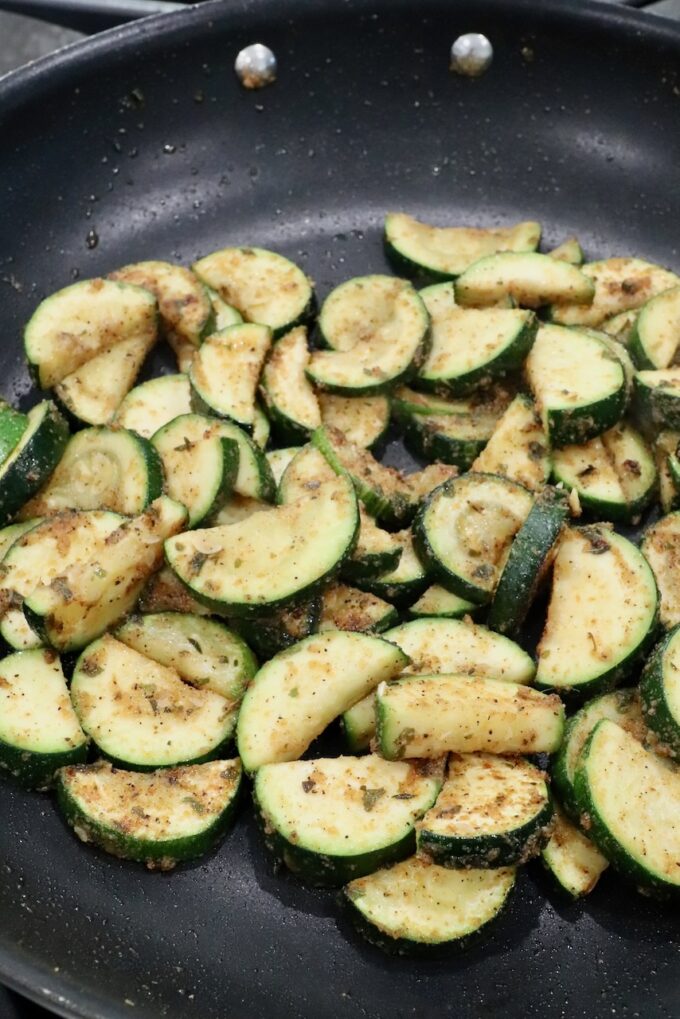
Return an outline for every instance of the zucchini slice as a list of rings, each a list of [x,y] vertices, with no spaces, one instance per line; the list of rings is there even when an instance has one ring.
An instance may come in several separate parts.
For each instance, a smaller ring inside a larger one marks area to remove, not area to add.
[[[274,345],[266,361],[262,375],[262,391],[270,415],[275,427],[286,440],[307,442],[309,434],[321,425],[321,413],[318,401],[305,373],[310,360],[310,355],[307,345],[307,335],[305,327],[298,327],[287,334]]]
[[[194,527],[218,510],[230,496],[238,473],[239,463],[239,447],[233,439],[227,438],[214,431],[210,419],[198,414],[187,414],[179,417],[164,426],[153,436],[152,443],[163,465],[167,494],[173,499],[183,504],[187,509],[189,526]]]
[[[377,446],[384,437],[389,427],[390,419],[390,399],[384,395],[349,397],[320,392],[318,396],[322,422],[327,428],[340,430],[349,442],[367,449]]]
[[[124,398],[134,385],[143,363],[155,341],[154,336],[140,337],[134,336],[120,342],[111,348],[100,352],[56,384],[55,395],[60,403],[77,421],[92,425],[105,425],[111,422]]]
[[[43,521],[35,517],[34,519],[23,520],[0,529],[0,560],[1,562],[13,544],[27,532]]]
[[[454,619],[458,619],[475,612],[479,607],[473,603],[459,597],[440,585],[436,584],[430,586],[408,610],[409,615],[415,618],[423,618],[436,617]]]
[[[400,606],[406,605],[423,592],[428,583],[427,573],[414,547],[412,531],[408,529],[390,535],[402,550],[396,567],[377,576],[357,578],[356,583],[377,596]]]
[[[43,642],[28,623],[22,608],[16,607],[7,610],[0,621],[0,635],[7,646],[12,651],[23,651],[43,647]]]
[[[362,758],[344,757],[264,764],[257,772],[254,783],[254,798],[268,848],[297,876],[315,885],[335,886],[370,873],[378,867],[403,859],[415,850],[415,823],[435,801],[442,785],[441,762],[388,762],[373,754]]]
[[[236,711],[226,699],[208,689],[198,689],[183,682],[177,671],[155,662],[107,634],[87,647],[77,660],[71,684],[71,698],[82,727],[106,757],[133,770],[147,771],[183,763],[198,763],[220,757],[234,730]]]
[[[650,299],[640,310],[633,328],[629,345],[631,354],[638,367],[642,369],[665,369],[676,363],[680,344],[680,286],[676,286]]]
[[[568,720],[562,744],[552,766],[552,778],[562,803],[571,817],[578,821],[578,809],[574,789],[574,777],[581,753],[590,735],[598,722],[605,718],[615,722],[643,743],[646,732],[638,691],[632,687],[613,691],[590,700]]]
[[[192,598],[187,589],[176,576],[168,566],[164,566],[149,579],[140,596],[138,606],[139,612],[151,614],[163,612],[182,613],[205,616],[210,614],[210,610],[196,600]]]
[[[58,464],[68,442],[69,432],[65,420],[51,401],[43,401],[28,412],[28,423],[18,443],[0,467],[0,526],[4,527],[29,499],[38,492],[47,481]]]
[[[251,651],[241,638],[219,621],[191,614],[172,612],[161,612],[152,614],[132,616],[115,631],[116,639],[149,658],[176,671],[182,680],[194,686],[218,693],[233,706],[239,703],[248,684],[257,671],[257,663]]]
[[[577,266],[581,266],[585,260],[583,250],[579,242],[576,237],[570,237],[548,253],[549,257],[560,261],[564,261]]]
[[[485,229],[462,227],[438,227],[429,225],[403,213],[390,213],[385,220],[385,242],[388,254],[399,270],[405,271],[409,275],[426,275],[436,279],[449,280],[461,274],[473,263],[483,257],[503,251],[534,251],[538,246],[541,235],[541,226],[537,222],[525,221],[509,228]]]
[[[652,569],[659,592],[659,618],[663,628],[670,629],[680,624],[680,512],[672,512],[662,518],[645,531],[641,545],[641,551]]]
[[[423,501],[436,488],[448,481],[458,476],[457,467],[440,463],[432,463],[415,472],[405,475],[404,481],[409,493],[412,504],[414,508]]]
[[[521,757],[501,757],[485,753],[450,755],[446,780],[434,804],[416,825],[418,850],[440,865],[452,867],[494,868],[522,864],[538,854],[548,841],[552,829],[553,807],[545,776],[537,767]]]
[[[634,404],[637,418],[648,427],[657,428],[680,429],[680,366],[652,371],[640,371],[636,373],[634,384]]]
[[[542,861],[561,889],[573,899],[583,897],[591,892],[608,866],[608,861],[595,846],[566,816],[557,804],[555,804],[554,827],[549,841],[542,851]]]
[[[266,458],[271,470],[274,481],[277,486],[289,464],[300,451],[302,447],[297,446],[280,449],[272,450],[266,453]]]
[[[582,268],[583,272],[594,284],[594,297],[590,300],[573,299],[567,304],[551,309],[551,320],[564,325],[582,325],[597,328],[606,320],[630,310],[639,308],[655,295],[671,287],[677,286],[680,281],[677,275],[659,266],[637,258],[610,258],[584,264]]]
[[[616,869],[642,886],[661,893],[677,893],[680,885],[680,770],[643,747],[635,738],[611,721],[604,719],[598,723],[585,746],[576,771],[575,783],[576,797],[587,833]]]
[[[279,254],[262,248],[234,247],[220,250],[206,256],[194,263],[192,267],[197,276],[219,295],[226,302],[236,308],[247,322],[259,323],[270,328],[276,339],[309,319],[314,307],[314,294],[311,280],[291,261]]]
[[[344,564],[342,570],[343,577],[354,582],[377,579],[386,574],[390,574],[397,570],[405,548],[409,546],[409,539],[400,540],[399,535],[392,534],[377,527],[370,515],[360,505],[360,525],[357,543],[351,556]],[[414,565],[415,572],[420,576],[420,570]]]
[[[626,403],[626,379],[621,362],[596,335],[545,324],[539,330],[525,367],[527,379],[553,444],[559,446],[583,443],[609,429],[622,417]]]
[[[598,328],[606,333],[623,345],[627,347],[630,342],[638,313],[638,309],[632,309],[612,316],[604,320]]]
[[[663,512],[667,513],[680,508],[680,462],[677,451],[680,444],[680,432],[663,431],[657,436],[654,446],[654,457],[658,476],[660,504]],[[674,466],[671,471],[671,462]]]
[[[0,768],[8,771],[22,784],[31,788],[45,788],[50,785],[58,768],[86,760],[88,740],[71,705],[67,684],[58,658],[53,652],[43,649],[21,651],[0,660]]]
[[[87,553],[87,543],[83,542],[82,551],[52,579],[42,578],[24,600],[24,612],[30,625],[46,643],[60,651],[79,650],[132,610],[148,577],[161,566],[163,551],[163,540],[186,527],[186,512],[183,506],[164,496],[153,502],[140,516],[124,520],[115,531],[92,546],[90,557]],[[73,541],[76,550],[80,543],[77,529]]]
[[[269,419],[262,408],[259,403],[256,403],[255,410],[255,415],[252,430],[252,440],[259,449],[264,451],[268,445],[271,433],[271,423]]]
[[[189,373],[191,385],[200,407],[217,416],[229,419],[251,431],[255,422],[256,398],[259,379],[264,362],[271,345],[271,332],[266,326],[254,324],[243,324],[230,327],[218,333],[211,334],[203,343],[195,355]]]
[[[267,615],[259,615],[253,619],[239,619],[232,622],[248,645],[252,647],[260,659],[269,659],[283,650],[290,647],[307,637],[317,632],[321,613],[322,596],[318,593],[299,604],[276,611]]]
[[[536,686],[582,695],[590,695],[611,689],[629,674],[652,640],[657,622],[657,590],[653,574],[643,555],[629,540],[603,525],[596,524],[588,527],[566,529],[554,561],[552,587],[546,623],[537,651]]]
[[[0,465],[8,458],[19,442],[28,424],[27,415],[15,410],[3,401],[0,400]]]
[[[374,595],[342,584],[335,584],[326,589],[322,597],[321,615],[318,628],[320,633],[330,630],[339,630],[380,633],[398,623],[398,613],[394,606]]]
[[[498,420],[486,444],[470,467],[474,472],[500,475],[518,483],[533,491],[539,491],[548,480],[550,473],[549,439],[543,423],[531,398],[523,394],[518,394]]]
[[[240,788],[242,774],[239,759],[208,762],[143,774],[115,769],[106,760],[85,766],[64,768],[58,773],[57,802],[67,822],[82,841],[93,844],[116,857],[144,863],[149,869],[170,870],[179,862],[203,855],[215,846],[232,822]]]
[[[242,323],[243,319],[238,310],[223,300],[217,292],[211,287],[204,284],[210,299],[214,315],[214,330],[219,331],[230,326]]]
[[[346,746],[351,753],[357,754],[368,750],[376,731],[375,712],[375,693],[371,693],[346,710],[341,716],[341,725]]]
[[[423,563],[454,593],[477,604],[483,604],[491,598],[513,539],[531,510],[533,498],[528,490],[504,478],[492,475],[468,474],[444,484],[433,492],[420,509],[413,524],[414,546]]]
[[[415,455],[427,460],[455,464],[462,470],[467,469],[484,448],[491,436],[497,423],[509,404],[510,396],[503,388],[493,388],[455,400],[447,400],[427,394],[418,393],[402,386],[396,393],[392,405],[393,415],[405,428],[405,442]]]
[[[281,505],[288,505],[319,490],[322,485],[330,482],[334,482],[337,476],[348,477],[344,471],[335,471],[321,451],[309,443],[300,449],[290,462],[284,471],[279,482],[277,496],[277,502]]]
[[[359,523],[358,507],[351,482],[345,477],[338,477],[321,485],[318,490],[289,505],[256,514],[238,523],[189,532],[166,541],[165,552],[168,563],[192,594],[210,607],[234,616],[251,616],[268,612],[309,595],[339,570],[355,544]]]
[[[136,286],[104,279],[80,281],[53,294],[41,302],[25,328],[24,342],[27,359],[37,376],[38,384],[43,388],[53,387],[82,366],[90,359],[124,341],[135,339],[152,347],[157,334],[158,310],[156,299],[149,291]]]
[[[527,686],[476,676],[457,674],[410,675],[392,682],[381,682],[376,691],[376,737],[380,752],[387,760],[398,760],[407,757],[438,757],[446,752],[508,754],[552,753],[561,745],[564,726],[564,709],[558,695],[542,693]]]
[[[487,619],[490,628],[512,637],[516,634],[524,622],[543,581],[552,564],[569,511],[566,495],[563,491],[547,488],[537,495],[536,500],[513,542],[495,590]]]
[[[107,509],[126,515],[135,515],[142,512],[148,504],[161,495],[163,488],[163,469],[157,453],[148,441],[137,434],[123,429],[115,431],[102,427],[85,429],[70,437],[61,459],[46,485],[21,509],[21,519],[50,516],[67,509],[91,510]]]
[[[211,518],[210,526],[219,526],[237,523],[250,517],[254,514],[271,509],[271,505],[264,502],[235,494],[232,495]]]
[[[161,428],[177,417],[191,412],[191,388],[187,374],[172,374],[152,379],[131,389],[119,406],[113,420],[114,427],[124,428],[136,432],[145,438],[150,438]]]
[[[600,520],[634,522],[654,497],[657,484],[657,472],[654,459],[642,436],[629,424],[623,422],[599,436],[582,445],[567,446],[553,451],[552,459],[553,480],[570,490],[576,490],[581,507],[588,510]]]
[[[331,349],[314,352],[307,372],[313,383],[323,390],[353,396],[385,392],[415,374],[426,354],[429,343],[429,315],[421,298],[407,281],[386,276],[376,275],[352,279],[338,287],[327,298],[320,312],[318,326],[324,342]]]
[[[455,298],[460,305],[489,307],[508,296],[524,307],[535,308],[548,304],[587,303],[593,298],[595,292],[594,283],[575,266],[539,253],[512,253],[506,252],[485,257],[474,263],[455,281]]]
[[[515,883],[515,868],[457,870],[436,866],[416,856],[349,883],[345,890],[354,923],[368,941],[391,953],[404,954],[426,954],[462,947],[481,933],[501,912],[506,905]]]
[[[641,676],[639,691],[644,719],[646,724],[655,735],[663,751],[676,758],[680,755],[680,630],[676,627],[656,646],[646,663]]]
[[[178,340],[186,342],[197,348],[213,328],[215,316],[209,295],[206,288],[190,269],[167,262],[150,260],[127,265],[109,274],[108,278],[142,287],[156,296],[163,332],[173,348]]]
[[[538,326],[535,315],[530,311],[496,308],[474,309],[456,307],[452,283],[442,283],[424,289],[419,293],[431,318],[431,345],[427,356],[418,371],[417,386],[445,395],[457,396],[464,395],[480,385],[486,385],[521,366],[532,345]]]
[[[348,631],[331,631],[309,637],[275,656],[261,668],[245,694],[238,721],[238,741],[239,751],[245,770],[251,772],[265,764],[298,759],[318,735],[339,715],[385,680],[397,675],[408,662],[407,656],[396,646],[376,636]]]

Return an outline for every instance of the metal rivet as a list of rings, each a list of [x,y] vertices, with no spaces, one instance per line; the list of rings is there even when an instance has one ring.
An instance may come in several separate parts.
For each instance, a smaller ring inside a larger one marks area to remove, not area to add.
[[[489,67],[493,59],[493,48],[489,40],[485,35],[478,33],[467,33],[458,37],[453,43],[450,53],[450,69],[459,74],[474,77],[483,74]]]
[[[235,61],[235,71],[244,87],[250,89],[261,88],[275,81],[277,72],[277,60],[271,49],[259,42],[246,47],[239,52]]]

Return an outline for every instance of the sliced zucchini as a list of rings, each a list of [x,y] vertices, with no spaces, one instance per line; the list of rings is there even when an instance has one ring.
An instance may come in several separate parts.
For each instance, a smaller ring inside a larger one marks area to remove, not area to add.
[[[158,456],[150,443],[136,433],[122,429],[115,431],[102,427],[85,429],[70,437],[61,459],[46,485],[21,509],[21,519],[50,516],[67,509],[93,510],[108,509],[126,515],[136,515],[161,494],[163,489],[163,469]]]
[[[405,270],[408,275],[426,275],[436,279],[452,279],[464,272],[470,265],[483,257],[503,251],[534,251],[538,246],[541,235],[541,226],[538,222],[526,221],[508,228],[486,229],[463,227],[438,227],[425,224],[404,213],[390,213],[385,220],[385,242],[388,254],[400,270]]]
[[[342,574],[344,578],[356,582],[378,578],[397,569],[404,551],[404,542],[400,541],[399,536],[378,528],[371,516],[360,506],[360,527],[356,546],[351,556],[343,565]]]
[[[427,356],[418,371],[417,386],[445,395],[457,396],[464,395],[480,385],[486,385],[521,366],[533,342],[537,329],[537,320],[532,312],[515,309],[486,308],[482,310],[456,307],[452,283],[442,283],[424,289],[419,293],[431,318],[431,345]]]
[[[661,893],[677,892],[680,885],[680,770],[643,747],[635,738],[611,721],[604,719],[598,723],[585,746],[576,770],[575,789],[580,812],[588,835],[617,870],[642,886]]]
[[[402,550],[397,566],[393,569],[373,577],[356,578],[356,583],[375,595],[399,606],[406,605],[423,592],[428,583],[428,575],[414,547],[412,531],[408,529],[390,535]]]
[[[528,490],[504,478],[492,475],[468,474],[448,482],[434,491],[419,510],[413,525],[414,546],[423,563],[454,593],[477,604],[488,602],[492,596],[513,539],[531,510],[534,499]]]
[[[568,489],[577,491],[581,507],[588,510],[599,519],[629,522],[635,520],[652,500],[656,492],[657,474],[654,458],[641,435],[625,421],[583,445],[568,446],[554,450],[552,457],[553,480]]]
[[[410,675],[392,682],[381,682],[376,691],[376,739],[381,754],[388,760],[416,757],[438,757],[446,752],[508,754],[552,753],[561,745],[564,725],[564,709],[558,695],[542,693],[527,686],[469,675],[439,674],[435,675]]]
[[[665,369],[676,363],[680,344],[680,286],[675,286],[650,299],[640,310],[633,328],[629,346],[632,357],[640,369]]]
[[[19,442],[28,424],[27,415],[15,410],[3,401],[0,400],[0,465],[8,458]]]
[[[29,411],[27,425],[19,441],[12,452],[0,467],[0,526],[4,527],[30,498],[38,492],[47,481],[58,464],[68,442],[69,432],[65,420],[51,401],[44,401]]]
[[[638,691],[632,687],[613,691],[590,700],[567,721],[562,744],[552,766],[552,777],[557,792],[565,808],[571,817],[578,821],[578,805],[576,801],[574,789],[574,777],[581,753],[590,735],[598,722],[605,718],[615,722],[642,742],[645,738],[645,726]]]
[[[417,471],[405,475],[404,480],[410,496],[411,502],[414,508],[423,501],[436,488],[448,481],[458,476],[457,467],[440,463],[432,463]]]
[[[472,464],[471,469],[476,472],[500,475],[518,483],[533,491],[539,490],[548,480],[550,473],[549,439],[543,423],[532,400],[524,394],[518,394],[498,420],[486,444]]]
[[[390,424],[390,399],[384,395],[349,397],[320,392],[318,399],[324,426],[341,431],[348,441],[358,446],[369,449],[375,447],[384,438]]]
[[[119,406],[113,420],[114,426],[131,430],[146,438],[150,438],[162,427],[177,417],[191,412],[191,388],[187,374],[176,374],[160,376],[135,387],[127,394]]]
[[[536,686],[587,696],[612,688],[629,674],[653,638],[657,620],[657,591],[653,573],[639,550],[627,539],[603,525],[596,524],[588,527],[566,529],[554,561],[552,588],[546,624],[537,651]]]
[[[192,594],[210,607],[234,616],[252,616],[273,610],[311,594],[338,571],[354,547],[359,525],[358,507],[351,482],[345,476],[339,476],[292,504],[253,515],[239,523],[194,531],[169,539],[164,545],[168,563]]]
[[[186,766],[144,774],[116,769],[104,760],[85,766],[64,768],[59,772],[57,784],[57,802],[67,822],[83,842],[90,843],[119,858],[143,862],[149,869],[170,870],[179,862],[203,855],[215,846],[232,822],[240,788],[242,774],[239,759],[233,759]]]
[[[238,747],[244,767],[250,773],[265,764],[298,759],[313,740],[339,715],[385,680],[397,675],[408,662],[407,656],[396,646],[376,636],[348,631],[332,631],[309,637],[275,656],[261,668],[246,692],[241,708],[238,724]]]
[[[39,385],[43,388],[53,387],[82,366],[90,359],[124,341],[134,339],[151,346],[156,339],[158,316],[157,300],[149,291],[136,286],[104,279],[93,279],[79,282],[57,292],[42,301],[27,324],[24,333],[24,343],[27,360],[36,373]]]
[[[582,897],[591,892],[602,874],[608,866],[608,861],[588,838],[567,818],[558,805],[555,805],[554,826],[549,842],[542,851],[542,861],[561,889],[574,899]]]
[[[12,524],[0,529],[0,562],[14,543],[28,531],[42,522],[39,518],[25,520]]]
[[[167,262],[150,260],[127,265],[109,274],[108,278],[142,287],[156,296],[162,326],[165,336],[173,347],[178,340],[186,342],[197,348],[214,327],[214,311],[206,288],[190,269]]]
[[[510,636],[516,635],[526,618],[543,581],[551,567],[569,511],[566,494],[562,490],[547,488],[540,493],[512,543],[495,590],[487,619],[489,628]]]
[[[186,506],[189,526],[194,527],[219,510],[231,494],[239,470],[239,447],[233,439],[224,437],[214,430],[210,419],[198,414],[187,414],[179,417],[162,427],[152,438],[152,443],[163,465],[167,495]]]
[[[564,261],[577,266],[581,266],[585,260],[583,250],[579,242],[576,237],[570,237],[548,253],[549,257],[560,261]]]
[[[150,578],[141,593],[138,604],[138,610],[143,613],[171,612],[188,613],[195,615],[209,615],[211,610],[192,598],[187,589],[168,567],[164,566]]]
[[[592,300],[570,299],[569,303],[551,309],[551,320],[564,325],[583,325],[597,328],[606,320],[627,311],[639,308],[655,295],[671,287],[677,286],[680,280],[675,274],[657,265],[635,258],[611,258],[582,265],[583,272],[594,284],[594,296]]]
[[[52,579],[42,578],[24,600],[24,612],[30,625],[46,643],[60,651],[79,650],[132,610],[146,581],[161,566],[164,539],[186,527],[186,512],[183,506],[163,496],[151,504],[141,515],[123,521],[115,531],[93,545],[89,557],[86,540],[79,554]],[[73,542],[77,550],[80,543],[77,530]]]
[[[515,868],[457,870],[436,866],[416,856],[349,883],[344,891],[353,919],[358,929],[368,941],[391,953],[404,954],[427,954],[462,947],[480,934],[501,912],[507,903],[515,882]]]
[[[626,380],[622,364],[599,338],[592,334],[549,325],[540,328],[535,342],[526,362],[526,374],[540,413],[545,423],[553,445],[560,446],[582,443],[601,434],[616,424],[624,412],[626,401]]]
[[[217,251],[198,260],[192,267],[197,276],[211,288],[226,302],[236,308],[246,321],[261,324],[270,328],[276,338],[308,320],[314,308],[314,294],[311,280],[294,263],[277,253],[260,248],[234,247]]]
[[[548,304],[588,303],[593,297],[595,292],[594,283],[575,266],[537,253],[514,253],[506,252],[485,257],[474,263],[455,281],[455,299],[460,305],[488,307],[508,296],[524,307],[535,308]]]
[[[457,619],[473,614],[479,607],[473,603],[459,597],[440,585],[436,584],[430,586],[408,610],[409,615],[416,618],[429,617],[435,617]]]
[[[235,442],[239,450],[238,470],[234,483],[234,492],[243,497],[271,503],[276,493],[276,485],[265,453],[246,432],[231,422],[212,420],[210,429],[215,436]]]
[[[503,389],[493,388],[456,400],[447,400],[401,387],[396,393],[392,403],[393,415],[405,428],[405,443],[421,458],[457,465],[460,469],[467,469],[484,448],[491,436],[498,421],[510,402],[510,395]]]
[[[385,392],[415,374],[426,355],[429,342],[429,317],[423,301],[408,282],[392,277],[376,275],[352,279],[338,287],[326,298],[320,313],[318,326],[324,342],[331,349],[313,353],[307,373],[313,383],[323,390],[353,396]]]
[[[221,622],[191,614],[172,612],[161,612],[152,614],[132,616],[115,631],[116,638],[146,657],[175,670],[182,679],[194,686],[211,690],[225,698],[232,706],[239,703],[248,684],[257,671],[257,663],[251,651],[241,638]]]
[[[254,798],[268,848],[297,876],[315,885],[334,886],[370,873],[379,867],[404,858],[415,850],[415,822],[434,802],[442,785],[442,768],[439,762],[388,762],[374,754],[362,758],[345,757],[264,764],[257,772],[254,783]]]
[[[521,757],[504,757],[483,753],[451,754],[446,780],[434,804],[416,825],[418,850],[440,865],[452,867],[494,868],[523,864],[541,851],[550,837],[552,827],[553,805],[544,774],[537,767]]]
[[[254,324],[243,324],[230,327],[207,338],[196,353],[189,372],[190,381],[199,407],[216,416],[226,418],[251,431],[255,421],[256,397],[259,379],[264,362],[271,345],[271,332],[266,326]]]
[[[211,526],[219,526],[237,523],[250,517],[254,514],[271,509],[270,504],[233,493],[210,520]]]
[[[680,432],[663,431],[657,436],[654,446],[654,457],[658,476],[659,488],[659,499],[663,512],[667,513],[680,508],[680,461],[677,452],[680,441]],[[674,465],[671,472],[671,461]]]
[[[253,619],[240,619],[233,621],[242,637],[254,650],[260,659],[268,659],[317,632],[320,618],[322,601],[321,594],[317,593],[299,604],[291,607],[287,607],[266,615],[260,615]]]
[[[239,324],[244,320],[237,309],[223,300],[217,292],[211,287],[204,284],[210,299],[214,315],[214,330],[218,331],[233,325]]]
[[[664,628],[671,629],[680,623],[680,512],[672,512],[662,518],[645,531],[641,545],[641,551],[652,569],[659,592],[659,620]]]
[[[341,716],[341,725],[347,749],[352,753],[357,754],[368,750],[376,731],[375,712],[375,693],[371,693],[346,710]]]
[[[183,682],[176,670],[158,664],[109,635],[105,635],[87,647],[77,660],[71,684],[71,699],[82,726],[103,754],[114,763],[124,764],[133,770],[147,771],[183,763],[196,763],[220,757],[234,730],[236,711],[227,699],[208,689],[198,689]]]
[[[268,410],[276,429],[287,439],[294,441],[307,441],[309,434],[321,425],[321,410],[313,389],[305,373],[310,360],[310,354],[307,345],[307,335],[305,327],[298,327],[287,334],[274,345],[266,361],[262,375],[262,391]]]
[[[394,606],[373,594],[355,589],[342,584],[334,584],[327,588],[322,597],[321,615],[318,628],[320,633],[329,630],[343,630],[380,633],[398,623],[398,613]]]
[[[636,415],[641,423],[655,429],[680,429],[680,367],[649,371],[640,371],[635,375],[634,390],[634,404]]]
[[[680,755],[680,630],[676,627],[656,646],[646,663],[641,676],[639,691],[644,719],[648,727],[655,735],[663,751],[676,758]]]
[[[302,447],[297,446],[280,449],[272,450],[266,453],[266,458],[268,462],[276,485],[278,486],[282,476],[289,464],[300,451]]]
[[[88,742],[70,702],[68,689],[59,659],[53,652],[43,649],[18,652],[0,660],[0,768],[8,771],[24,785],[33,788],[44,788],[50,785],[57,769],[65,765],[77,763],[86,760]]]
[[[625,346],[629,345],[638,313],[638,309],[632,309],[612,316],[604,320],[599,327],[603,331]]]
[[[300,448],[284,471],[279,482],[277,496],[277,502],[281,505],[288,505],[319,490],[321,486],[334,480],[337,475],[324,455],[314,445],[310,443]]]
[[[198,348],[187,340],[175,336],[171,344],[174,350],[176,356],[177,372],[188,375],[192,365]]]
[[[23,651],[43,647],[43,642],[28,623],[21,607],[7,609],[0,622],[0,635],[8,648],[14,651]]]
[[[254,420],[252,428],[252,439],[256,446],[261,450],[265,451],[269,442],[271,431],[271,424],[270,420],[265,413],[259,403],[256,402]]]
[[[155,341],[153,336],[138,337],[134,336],[118,343],[113,347],[99,353],[57,383],[55,387],[55,395],[59,402],[73,418],[90,425],[105,425],[111,423],[124,398],[134,385],[143,363]]]

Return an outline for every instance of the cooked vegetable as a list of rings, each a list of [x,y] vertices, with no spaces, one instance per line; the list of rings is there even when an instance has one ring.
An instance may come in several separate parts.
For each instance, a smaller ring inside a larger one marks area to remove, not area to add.
[[[582,271],[594,284],[594,296],[589,302],[574,298],[572,302],[551,309],[552,320],[564,325],[583,325],[597,328],[607,319],[643,305],[656,294],[678,284],[679,280],[675,274],[657,265],[635,258],[611,258],[584,264]]]
[[[341,396],[328,393],[319,393],[318,398],[323,424],[329,428],[339,430],[350,443],[369,449],[375,447],[384,437],[390,422],[390,401],[387,396],[381,395],[361,397]]]
[[[647,529],[643,536],[641,550],[653,572],[659,594],[659,620],[666,629],[671,629],[680,623],[680,512],[673,512],[662,518]]]
[[[321,410],[315,393],[305,374],[310,360],[310,354],[307,345],[307,335],[304,327],[297,327],[276,343],[269,354],[262,373],[262,389],[267,408],[276,428],[283,437],[292,441],[306,441],[310,433],[321,425]]]
[[[668,368],[676,362],[678,350],[680,346],[680,286],[675,286],[651,298],[640,310],[633,328],[629,345],[632,356],[638,366],[642,369],[661,369]]]
[[[648,659],[642,673],[639,690],[644,719],[648,727],[653,732],[664,751],[674,758],[680,756],[680,630],[676,627],[661,640]]]
[[[16,411],[0,399],[0,466],[16,447],[28,425],[28,415]]]
[[[322,604],[322,594],[318,592],[299,604],[283,608],[264,615],[259,615],[251,619],[240,619],[231,621],[242,637],[255,652],[260,659],[267,659],[318,631]]]
[[[680,428],[680,367],[672,367],[665,369],[636,372],[634,386],[634,407],[638,419],[648,427],[676,429]]]
[[[29,411],[27,425],[14,449],[0,466],[0,526],[5,526],[18,512],[27,500],[37,493],[47,481],[59,462],[69,439],[68,426],[52,401],[43,401]]]
[[[416,618],[427,617],[435,617],[457,619],[475,612],[479,607],[473,603],[459,597],[440,585],[436,584],[429,587],[414,604],[409,607],[408,614]]]
[[[658,475],[659,489],[659,499],[663,512],[667,513],[680,508],[680,463],[677,452],[680,441],[680,432],[663,431],[657,436],[654,448],[654,458]],[[671,472],[671,462],[674,468]]]
[[[109,274],[109,279],[136,285],[152,293],[156,297],[162,326],[166,337],[173,347],[179,342],[184,341],[195,347],[199,347],[202,341],[212,330],[215,316],[207,289],[189,269],[167,262],[150,260],[127,265]]]
[[[377,527],[372,517],[360,506],[360,525],[357,543],[351,556],[344,564],[342,570],[343,577],[354,582],[377,579],[386,574],[392,574],[398,567],[405,550],[408,546],[408,541],[401,539],[399,535],[392,534]],[[409,572],[421,574],[414,562]]]
[[[588,838],[567,818],[558,805],[555,805],[554,826],[549,842],[541,852],[543,862],[562,890],[575,899],[589,894],[608,865],[608,861]]]
[[[570,237],[548,253],[549,257],[575,265],[580,266],[585,260],[582,248],[576,237]]]
[[[455,299],[462,306],[489,306],[508,296],[524,307],[535,308],[547,304],[589,303],[595,292],[593,282],[576,266],[536,253],[512,253],[506,252],[485,257],[473,264],[455,281]]]
[[[381,633],[398,622],[398,613],[394,606],[373,594],[355,589],[342,584],[334,584],[327,588],[322,597],[321,615],[318,628],[320,632],[337,629],[364,632]]]
[[[390,535],[402,550],[396,568],[372,577],[366,576],[356,578],[356,583],[379,597],[400,606],[407,604],[423,592],[428,583],[428,574],[414,547],[411,530],[404,530]]]
[[[187,374],[182,374],[160,376],[143,383],[130,390],[119,406],[114,416],[113,426],[131,430],[146,438],[150,438],[161,428],[177,417],[191,412],[191,388]]]
[[[266,458],[271,470],[275,483],[278,486],[282,476],[289,464],[295,457],[302,447],[295,446],[282,449],[272,450],[266,453]]]
[[[197,406],[217,416],[226,418],[251,431],[255,422],[257,388],[261,371],[271,344],[271,332],[266,326],[254,324],[242,324],[233,326],[209,336],[202,344],[192,362],[189,375]]]
[[[533,491],[539,490],[548,481],[550,469],[549,439],[545,428],[532,400],[524,394],[518,394],[497,421],[487,442],[470,467],[474,472],[499,475],[516,482]]]

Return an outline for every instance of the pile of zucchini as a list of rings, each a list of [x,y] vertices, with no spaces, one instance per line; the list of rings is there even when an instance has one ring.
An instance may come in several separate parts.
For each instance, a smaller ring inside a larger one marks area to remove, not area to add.
[[[643,890],[667,895],[680,889],[680,528],[680,277],[640,259],[614,258],[587,264],[575,239],[541,255],[539,224],[528,222],[506,229],[437,228],[395,213],[385,223],[386,252],[405,278],[382,274],[351,279],[330,292],[317,312],[311,281],[287,258],[259,248],[224,248],[186,268],[152,260],[69,286],[41,302],[25,329],[26,360],[46,398],[27,413],[0,405],[0,633],[7,654],[0,661],[0,765],[27,789],[55,789],[60,810],[79,837],[117,856],[164,870],[211,850],[229,827],[248,779],[266,845],[302,881],[343,889],[342,898],[368,939],[396,951],[432,950],[463,943],[486,927],[508,902],[519,867],[538,857],[572,898],[588,894],[608,864]],[[400,435],[424,466],[406,475],[376,459],[386,438]],[[163,339],[177,358],[177,371],[135,384],[147,353]],[[646,528],[640,548],[612,525],[636,523],[660,501],[664,515]],[[544,626],[533,655],[524,622],[544,611]],[[335,728],[345,742],[342,755],[329,754]]]

